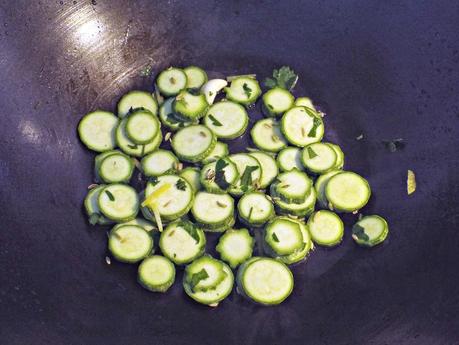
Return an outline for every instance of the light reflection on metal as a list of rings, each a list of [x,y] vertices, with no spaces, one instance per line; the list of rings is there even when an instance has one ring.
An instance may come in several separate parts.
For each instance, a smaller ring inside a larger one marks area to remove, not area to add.
[[[101,31],[102,30],[100,25],[96,19],[92,19],[79,26],[76,31],[77,40],[86,45],[92,44],[99,40]]]

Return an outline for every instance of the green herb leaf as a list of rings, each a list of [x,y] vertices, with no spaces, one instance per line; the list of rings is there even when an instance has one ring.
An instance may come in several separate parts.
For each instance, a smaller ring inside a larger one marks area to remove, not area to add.
[[[318,155],[311,147],[307,147],[307,150],[309,158],[312,159],[315,157],[319,156]]]
[[[353,235],[354,235],[360,240],[365,241],[369,241],[369,236],[365,233],[365,229],[357,223],[353,226],[352,231]]]
[[[244,83],[243,86],[244,93],[246,94],[247,98],[250,98],[252,93],[252,89],[249,87],[247,83]]]
[[[222,126],[222,123],[217,120],[212,114],[209,114],[208,116],[214,126]]]
[[[150,177],[148,181],[154,186],[159,183],[159,181],[157,177],[155,176],[151,176],[153,177]]]
[[[108,196],[111,201],[115,201],[115,197],[114,196],[109,190],[105,190],[106,195]]]
[[[98,213],[94,213],[89,216],[89,223],[92,225],[96,225],[98,223],[100,216]]]
[[[313,119],[313,125],[311,129],[308,134],[308,137],[316,137],[317,132],[317,128],[322,124],[322,122],[318,117],[314,116]]]
[[[398,150],[403,148],[404,147],[404,143],[402,138],[398,138],[398,139],[389,140],[387,141],[383,141],[383,142],[387,149],[391,152],[395,152]]]
[[[276,242],[280,242],[275,232],[273,232],[272,235],[272,239]]]
[[[136,144],[128,144],[127,146],[132,149],[137,149],[138,147],[138,145]]]
[[[189,282],[191,290],[194,290],[194,288],[200,281],[208,278],[209,276],[206,270],[203,268],[198,272],[193,274]]]
[[[272,78],[266,78],[264,82],[265,87],[269,88],[280,87],[289,90],[293,89],[296,84],[298,80],[298,76],[290,67],[286,66],[282,66],[279,70],[273,70]]]
[[[178,190],[180,190],[185,191],[187,186],[186,187],[186,182],[184,180],[180,179],[178,179],[175,185]]]
[[[224,169],[228,164],[225,160],[221,158],[217,160],[215,167],[215,174],[214,181],[221,189],[225,190],[231,185],[227,182]]]
[[[253,207],[251,207],[248,215],[248,219],[250,222],[251,218],[253,211]]]
[[[196,242],[197,243],[199,243],[200,239],[199,235],[198,230],[194,224],[192,222],[188,221],[182,221],[178,223],[178,226],[182,227]]]
[[[260,167],[256,166],[246,166],[241,178],[241,189],[245,192],[250,188],[248,187],[252,186],[252,172],[257,170]]]

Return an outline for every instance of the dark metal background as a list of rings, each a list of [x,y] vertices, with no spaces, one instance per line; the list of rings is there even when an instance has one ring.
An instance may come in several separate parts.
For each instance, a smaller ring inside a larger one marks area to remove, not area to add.
[[[5,345],[42,344],[334,344],[415,344],[420,345],[459,344],[459,209],[458,205],[459,83],[459,5],[457,1],[191,1],[4,1],[0,1],[0,343]],[[308,94],[326,110],[327,138],[340,144],[346,154],[346,167],[367,176],[375,193],[365,213],[378,212],[389,220],[391,234],[386,244],[370,250],[355,247],[347,231],[343,244],[334,250],[316,250],[307,263],[294,267],[295,288],[291,297],[279,307],[265,308],[249,303],[234,293],[215,310],[197,305],[185,296],[178,282],[167,295],[155,295],[144,290],[135,282],[136,270],[133,266],[105,263],[105,230],[89,227],[80,207],[91,179],[93,154],[83,148],[76,136],[76,125],[83,114],[96,107],[113,110],[120,95],[133,88],[152,89],[152,79],[139,76],[144,67],[151,64],[155,72],[166,66],[196,64],[206,69],[226,73],[255,73],[263,77],[282,64],[290,65],[301,74],[298,90]],[[405,183],[407,169],[415,170],[418,180],[418,192],[408,198]],[[402,137],[406,143],[404,150],[390,154],[380,141]],[[366,137],[361,141],[354,140],[361,132]]]

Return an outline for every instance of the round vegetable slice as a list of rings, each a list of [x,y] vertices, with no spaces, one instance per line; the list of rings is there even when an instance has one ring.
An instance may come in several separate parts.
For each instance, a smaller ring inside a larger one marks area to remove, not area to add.
[[[148,232],[141,227],[136,225],[124,225],[111,230],[108,241],[108,248],[115,259],[121,262],[134,263],[143,259],[153,252],[153,239]]]
[[[321,117],[319,116],[312,110],[304,107],[293,107],[284,114],[281,121],[281,130],[287,140],[293,145],[303,147],[313,143],[318,142],[322,139],[324,132],[324,125]]]
[[[289,171],[293,169],[296,169],[300,171],[305,170],[301,160],[301,149],[297,147],[287,147],[279,152],[277,156],[277,163],[281,171]]]
[[[228,159],[223,158],[211,163],[206,164],[202,169],[200,175],[200,181],[201,185],[207,191],[211,193],[225,193],[226,190],[236,183],[239,177],[239,173],[237,168],[235,164]]]
[[[155,115],[157,114],[158,110],[158,105],[156,100],[150,92],[134,90],[123,95],[118,103],[117,107],[118,117],[123,118],[127,115],[133,110],[141,108],[150,112]]]
[[[199,88],[206,83],[208,79],[207,74],[204,70],[196,66],[189,66],[183,70],[186,75],[187,79],[186,88],[193,89],[197,89]]]
[[[87,214],[89,218],[89,223],[92,225],[98,224],[101,225],[113,224],[113,221],[103,216],[99,208],[98,203],[98,199],[100,192],[106,185],[100,185],[88,191],[84,201],[84,206]]]
[[[260,226],[264,224],[269,220],[275,216],[274,207],[272,203],[267,197],[264,193],[258,192],[249,192],[242,196],[238,203],[238,213],[241,221],[249,226]]]
[[[223,269],[225,276],[223,280],[213,289],[208,290],[204,292],[202,291],[193,291],[190,286],[184,278],[183,284],[184,288],[187,295],[197,302],[202,304],[207,305],[214,307],[218,306],[218,304],[230,294],[232,290],[234,282],[234,278],[233,274],[231,270],[227,265],[223,263]]]
[[[291,203],[298,203],[300,204],[304,202],[311,191],[312,187],[312,180],[303,172],[294,169],[283,173],[277,176],[276,182],[271,185],[271,196],[280,197],[283,201]]]
[[[325,143],[314,143],[307,146],[303,149],[301,158],[304,166],[310,171],[314,173],[323,174],[333,169],[337,166],[337,155],[335,150],[332,146]]]
[[[208,104],[204,95],[200,93],[198,94],[194,93],[184,90],[177,95],[173,104],[174,113],[185,119],[189,121],[194,121],[204,116],[208,108]]]
[[[178,94],[182,90],[186,88],[187,81],[187,77],[184,71],[180,69],[171,67],[170,68],[161,72],[158,77],[156,81],[157,86],[162,95],[169,96],[174,96]]]
[[[314,211],[316,199],[316,193],[314,189],[310,189],[312,190],[303,203],[289,203],[282,200],[277,194],[273,194],[272,198],[275,204],[276,211],[280,214],[286,215],[290,215],[300,217],[304,217],[310,215]]]
[[[213,258],[209,255],[205,255],[195,260],[185,268],[184,279],[184,283],[186,283],[192,292],[200,291],[204,292],[215,288],[223,281],[226,276],[226,273],[224,269],[225,264],[221,261]]]
[[[311,99],[307,97],[300,97],[296,99],[294,103],[295,106],[302,106],[310,109],[315,111],[316,109]]]
[[[174,113],[173,106],[175,99],[174,97],[165,100],[163,104],[160,107],[159,113],[159,117],[162,123],[171,130],[175,131],[181,128],[189,126],[193,124],[198,124],[199,120],[187,120]]]
[[[98,206],[103,215],[112,220],[125,222],[133,219],[136,217],[139,210],[139,201],[137,193],[134,188],[124,184],[110,184],[103,188],[100,192],[98,199]]]
[[[389,228],[387,223],[385,219],[377,215],[370,215],[362,218],[353,226],[352,231],[352,237],[356,243],[362,246],[368,247],[372,247],[381,243],[386,239],[389,232]]]
[[[291,254],[284,256],[280,256],[276,257],[276,258],[289,265],[293,264],[298,263],[306,259],[307,256],[313,248],[314,246],[308,231],[307,225],[302,222],[298,220],[297,222],[300,228],[303,238],[303,247],[299,250],[298,250]]]
[[[115,131],[119,122],[118,118],[112,113],[106,111],[98,110],[87,114],[82,118],[78,126],[78,131],[80,139],[89,149],[98,152],[113,150],[116,145],[115,138]]]
[[[341,172],[341,170],[333,170],[319,176],[316,181],[314,186],[317,194],[317,199],[319,203],[322,208],[328,208],[328,201],[325,194],[325,188],[330,178],[337,174]]]
[[[278,122],[273,119],[270,118],[257,121],[250,131],[252,140],[256,146],[262,150],[273,152],[277,152],[281,150],[287,146],[288,142],[284,137],[280,129]]]
[[[147,176],[157,176],[177,170],[178,164],[180,163],[177,157],[171,152],[167,150],[159,149],[147,155],[142,159],[141,164],[143,173]]]
[[[217,246],[216,247],[217,252],[220,254],[221,259],[229,263],[230,267],[234,269],[241,264],[247,260],[251,258],[255,241],[250,235],[247,229],[241,229],[237,230],[233,229],[230,229],[223,234],[220,238]]]
[[[219,141],[218,140],[213,150],[202,160],[202,164],[207,164],[216,161],[220,158],[223,158],[229,155],[229,151],[228,146],[227,144]]]
[[[141,144],[142,145],[147,144],[153,140],[160,130],[160,123],[157,119],[155,115],[148,111],[142,110],[136,110],[127,117],[127,120],[125,126],[126,133],[130,140],[137,144]]]
[[[360,209],[366,205],[371,195],[371,190],[367,180],[355,173],[346,171],[335,175],[329,179],[325,189],[326,200],[327,199],[329,203],[329,207],[331,207],[335,210],[345,212],[353,212]]]
[[[257,159],[250,155],[245,153],[241,153],[228,156],[228,157],[236,166],[240,177],[233,187],[230,187],[229,192],[233,195],[237,196],[241,195],[245,192],[250,191],[256,189],[259,185],[262,173],[261,166]]]
[[[229,139],[233,139],[242,135],[246,130],[248,123],[248,114],[244,107],[235,102],[227,101],[222,101],[216,103],[209,108],[203,122],[209,129],[213,131],[218,138]]]
[[[262,169],[262,172],[259,183],[260,188],[264,188],[268,187],[278,174],[279,173],[277,165],[275,160],[272,155],[261,151],[255,151],[248,154],[256,159],[257,159]]]
[[[190,184],[196,194],[201,188],[200,181],[200,170],[197,168],[193,167],[189,167],[180,171],[179,176],[185,179]]]
[[[279,256],[288,255],[302,249],[304,244],[303,241],[303,236],[300,227],[296,221],[285,217],[281,216],[273,219],[265,226],[264,237],[264,243],[267,250],[272,256]]]
[[[344,165],[344,154],[340,147],[338,145],[330,143],[327,144],[333,148],[335,152],[337,157],[336,162],[334,169],[342,169]]]
[[[233,218],[234,212],[234,200],[229,194],[216,194],[205,192],[197,192],[191,211],[195,219],[205,230],[210,229],[217,229],[228,223],[229,219]]]
[[[206,238],[204,232],[194,224],[189,221],[178,220],[169,224],[161,234],[159,244],[162,253],[177,265],[187,264],[204,254],[206,242]]]
[[[166,292],[173,284],[175,280],[175,267],[172,262],[168,259],[162,256],[156,255],[145,258],[139,266],[138,271],[138,280],[141,285],[148,290],[155,292]]]
[[[238,291],[250,299],[258,303],[265,305],[274,305],[279,304],[287,298],[292,292],[294,284],[293,275],[289,268],[283,263],[275,259],[258,257],[255,257],[244,263],[239,269],[237,277]]]
[[[197,162],[208,156],[215,146],[216,144],[216,139],[214,134],[206,127],[202,125],[192,125],[194,126],[185,127],[180,130],[173,136],[171,144],[174,151],[180,159],[189,162]]]
[[[132,175],[134,169],[134,165],[130,157],[118,151],[115,151],[111,154],[106,156],[98,165],[98,175],[104,182],[109,183],[129,182]]]
[[[127,118],[124,118],[120,123],[116,131],[116,140],[117,144],[121,149],[125,153],[131,156],[141,157],[157,149],[161,143],[163,137],[161,131],[158,131],[157,134],[152,141],[144,145],[137,144],[130,140],[126,133],[125,126],[126,126]]]
[[[281,115],[292,107],[294,103],[294,97],[288,90],[278,87],[276,87],[271,89],[264,94],[262,98],[263,102],[263,112],[268,116],[273,117]]]
[[[255,103],[258,98],[261,94],[261,89],[257,80],[252,78],[246,77],[239,77],[232,80],[230,86],[225,88],[226,96],[229,100],[245,105],[249,105]]]
[[[308,220],[307,224],[313,241],[318,244],[324,246],[335,246],[341,242],[344,234],[344,226],[342,221],[339,216],[332,212],[327,210],[321,210],[312,214]]]

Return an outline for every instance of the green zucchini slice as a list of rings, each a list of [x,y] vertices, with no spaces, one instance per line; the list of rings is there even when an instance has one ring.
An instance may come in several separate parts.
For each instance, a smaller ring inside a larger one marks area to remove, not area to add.
[[[278,214],[286,215],[290,215],[298,217],[304,217],[310,215],[314,211],[316,200],[316,192],[312,188],[310,194],[306,198],[304,202],[300,203],[290,203],[283,201],[276,193],[272,194],[272,198],[275,204],[275,207]]]
[[[189,167],[180,171],[179,176],[185,179],[190,184],[196,194],[201,188],[200,181],[200,170],[197,168],[193,167]]]
[[[175,280],[175,267],[173,263],[168,259],[162,256],[155,255],[145,258],[141,263],[138,268],[138,281],[142,286],[148,290],[155,292],[160,292],[164,293],[172,286]]]
[[[137,193],[134,188],[124,184],[111,184],[104,187],[100,192],[98,198],[98,206],[103,215],[108,218],[115,221],[125,222],[133,219],[136,217],[139,210],[139,201]]]
[[[316,191],[317,195],[317,200],[322,208],[328,208],[328,201],[325,194],[325,188],[330,178],[337,174],[341,172],[341,170],[333,170],[319,176],[316,181],[314,187]]]
[[[134,165],[132,159],[128,156],[118,151],[108,151],[112,153],[106,155],[98,161],[96,156],[96,162],[97,176],[103,181],[107,183],[122,183],[120,182],[128,183],[131,178],[134,169]],[[104,155],[104,153],[100,155]]]
[[[328,172],[336,168],[337,164],[337,155],[335,149],[330,145],[326,143],[314,143],[307,146],[303,149],[301,157],[303,165],[310,171],[317,174],[323,174]]]
[[[171,144],[174,151],[179,159],[189,162],[198,162],[208,156],[215,146],[217,141],[215,135],[206,127],[202,125],[193,125],[181,129],[173,136]]]
[[[187,67],[183,70],[186,75],[187,79],[186,88],[191,89],[198,89],[207,82],[208,78],[207,73],[202,69],[196,66],[190,66],[188,67]]]
[[[211,152],[202,160],[202,164],[206,164],[217,161],[219,158],[223,158],[229,155],[229,151],[228,146],[227,144],[219,141],[218,140],[215,146]]]
[[[156,100],[150,92],[134,90],[123,95],[118,103],[117,107],[118,117],[123,118],[127,115],[134,110],[139,109],[143,109],[150,112],[154,115],[157,115],[158,109],[158,104]]]
[[[287,147],[279,152],[277,159],[277,163],[281,171],[289,171],[293,169],[296,169],[300,171],[305,170],[301,160],[301,149],[297,147]]]
[[[255,242],[253,238],[249,233],[247,229],[242,229],[236,230],[234,229],[230,229],[223,234],[220,238],[218,243],[216,247],[217,252],[219,253],[222,260],[228,262],[230,266],[234,269],[241,264],[252,257],[253,249]]]
[[[302,172],[295,169],[282,173],[277,176],[277,180],[270,186],[271,196],[280,197],[284,201],[290,203],[296,203],[300,204],[304,202],[310,193],[312,189],[312,180],[303,172]]]
[[[264,94],[262,98],[263,102],[263,111],[267,117],[275,117],[281,115],[292,107],[294,103],[294,97],[288,90],[278,87],[276,87],[271,89]]]
[[[178,129],[199,123],[199,119],[193,120],[189,120],[185,119],[178,115],[174,113],[173,106],[175,99],[174,97],[165,100],[163,104],[160,106],[159,115],[160,121],[168,128],[173,131],[177,131]]]
[[[84,205],[90,224],[93,225],[97,224],[102,225],[112,224],[114,221],[111,220],[102,215],[98,205],[98,199],[100,192],[106,185],[100,185],[88,191],[84,201]]]
[[[302,233],[298,222],[287,217],[280,216],[273,219],[265,226],[263,239],[268,252],[269,253],[274,256],[282,256],[291,254],[302,249],[304,245]]]
[[[143,157],[141,162],[142,170],[145,176],[159,176],[167,173],[171,173],[177,170],[178,164],[180,163],[177,157],[171,152],[163,149],[159,149]]]
[[[161,143],[163,138],[161,131],[158,131],[157,134],[152,141],[144,145],[140,145],[135,143],[127,136],[125,128],[127,120],[125,117],[120,123],[116,131],[116,140],[117,144],[121,149],[125,153],[130,156],[141,157],[157,149]]]
[[[367,247],[372,247],[381,243],[386,239],[389,232],[389,228],[387,223],[385,219],[377,215],[370,215],[362,218],[353,226],[352,231],[352,237],[356,243],[362,246]]]
[[[145,145],[152,141],[157,135],[160,130],[160,123],[155,115],[148,111],[144,110],[134,110],[128,117],[125,126],[126,133],[130,140],[137,144]]]
[[[237,206],[238,210],[239,217],[243,223],[244,223],[248,226],[261,226],[274,217],[275,213],[273,204],[267,197],[264,193],[258,192],[250,192],[243,195],[239,201]]]
[[[121,262],[130,263],[134,263],[143,259],[153,253],[153,239],[147,231],[140,226],[134,225],[125,225],[115,228],[110,231],[108,242],[108,248],[115,259]]]
[[[344,226],[342,221],[339,216],[332,212],[327,210],[321,210],[312,214],[308,220],[307,224],[313,241],[318,244],[324,246],[335,246],[341,242],[344,234]]]
[[[325,195],[330,207],[334,210],[344,212],[354,212],[360,209],[366,205],[371,195],[371,190],[367,180],[355,173],[346,171],[347,172],[342,172],[331,177],[325,187]]]
[[[250,132],[252,140],[257,147],[262,150],[272,152],[277,152],[281,150],[287,146],[288,142],[284,137],[276,120],[269,118],[260,120],[255,123]]]
[[[279,173],[277,165],[275,160],[272,155],[261,151],[255,151],[248,154],[256,159],[257,159],[262,169],[262,171],[259,183],[259,187],[264,189],[269,186]]]
[[[241,153],[228,156],[228,157],[236,166],[240,177],[234,185],[235,186],[230,187],[229,191],[231,195],[239,196],[248,191],[254,190],[259,187],[262,173],[262,169],[260,164],[257,159],[250,155],[245,153]]]
[[[119,121],[117,117],[112,113],[106,111],[98,110],[87,114],[82,118],[78,126],[78,131],[80,139],[89,149],[98,152],[103,152],[112,150],[116,147],[115,134],[116,128],[118,127]]]
[[[229,194],[216,194],[205,192],[197,192],[193,205],[192,204],[191,212],[195,220],[205,229],[216,230],[228,223],[228,221],[234,217],[234,200]]]
[[[313,143],[321,141],[324,133],[324,125],[321,117],[319,116],[312,110],[304,107],[293,107],[284,114],[281,121],[281,130],[285,137],[291,144],[299,147],[303,147]]]
[[[174,113],[187,120],[191,122],[199,119],[205,115],[208,108],[208,104],[206,99],[204,95],[200,93],[196,93],[184,90],[179,93],[175,98],[173,106]]]
[[[249,121],[247,112],[243,106],[235,102],[229,101],[222,101],[214,104],[209,108],[203,122],[209,129],[213,131],[218,138],[227,139],[234,139],[242,135],[245,131]]]
[[[245,105],[249,105],[255,103],[258,98],[261,94],[261,89],[257,80],[252,78],[246,77],[239,77],[232,80],[230,86],[225,88],[226,96],[229,100]]]
[[[205,255],[195,260],[185,268],[184,280],[193,292],[199,291],[203,291],[203,292],[214,289],[223,281],[226,276],[226,273],[224,269],[224,263],[221,261],[213,258],[209,255]]]
[[[177,95],[178,93],[186,88],[187,81],[187,77],[184,71],[180,69],[171,67],[170,68],[161,72],[156,80],[156,84],[159,90],[163,95],[168,97]]]
[[[228,159],[223,158],[211,163],[206,164],[202,169],[200,175],[200,182],[201,186],[203,186],[205,190],[211,193],[224,193],[232,186],[236,183],[239,177],[239,173],[237,168],[235,164]]]

